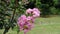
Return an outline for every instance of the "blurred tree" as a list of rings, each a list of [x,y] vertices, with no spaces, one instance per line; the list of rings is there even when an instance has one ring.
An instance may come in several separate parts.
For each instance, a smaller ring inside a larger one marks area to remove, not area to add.
[[[21,6],[23,5],[19,4],[20,1],[18,0],[0,0],[0,29],[4,29],[3,28],[5,29],[3,33],[4,34],[6,34],[11,27],[13,29],[15,25],[18,25],[16,24],[17,22],[16,23],[18,16],[21,16],[19,15],[24,14],[24,12],[25,8]],[[23,11],[23,9],[24,9],[24,10]]]
[[[33,0],[30,1],[27,3],[23,5],[26,9],[31,8],[32,9],[36,7],[35,5],[36,1],[37,0],[31,1]]]
[[[57,10],[56,15],[60,15],[60,0],[58,0],[56,4],[55,3],[55,7],[58,11]]]
[[[59,3],[55,4],[55,8],[60,9],[60,0],[56,1]]]
[[[42,13],[40,14],[44,17],[46,17],[47,14],[48,16],[52,13],[50,9],[50,7],[53,7],[54,5],[54,1],[52,0],[40,0],[41,4],[40,8],[43,9],[41,11]]]
[[[49,6],[53,6],[54,5],[54,1],[52,0],[41,0],[40,2],[43,4],[48,4]]]

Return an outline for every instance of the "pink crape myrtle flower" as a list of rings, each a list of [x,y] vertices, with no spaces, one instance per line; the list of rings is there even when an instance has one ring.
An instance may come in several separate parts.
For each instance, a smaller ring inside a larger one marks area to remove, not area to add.
[[[26,10],[26,14],[32,14],[33,17],[36,18],[34,17],[39,17],[40,15],[40,11],[36,8],[30,9],[30,8]]]
[[[36,8],[30,9],[30,8],[26,10],[26,14],[29,14],[29,16],[23,15],[22,14],[20,18],[19,16],[17,23],[20,29],[21,32],[23,29],[24,33],[25,34],[34,27],[34,24],[35,18],[40,16],[40,11]]]
[[[35,19],[31,16],[28,16],[27,18],[27,22],[30,24],[27,24],[31,26],[31,28],[32,28],[34,24]]]
[[[31,29],[33,26],[33,22],[34,22],[33,18],[29,16],[27,17],[24,15],[20,15],[22,16],[18,18],[18,22],[17,22],[20,29],[21,30],[25,31],[24,32],[24,34],[26,34],[27,31],[31,30]]]
[[[18,18],[18,23],[17,21],[19,28],[20,26],[20,30],[23,30],[23,27],[26,21],[26,16],[24,15],[20,15],[22,16]]]
[[[37,8],[33,8],[33,17],[39,17],[40,16],[40,12]]]

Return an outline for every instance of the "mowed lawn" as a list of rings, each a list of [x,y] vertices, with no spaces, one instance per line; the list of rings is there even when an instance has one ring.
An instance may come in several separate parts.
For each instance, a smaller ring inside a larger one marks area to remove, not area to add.
[[[35,25],[33,29],[26,33],[29,34],[60,34],[60,16],[55,16],[53,17],[45,18],[41,18],[41,17],[36,19],[35,21]],[[14,28],[14,30],[8,30],[10,31],[6,34],[17,34],[17,31],[16,30],[18,29]],[[4,29],[0,30],[0,34],[2,34],[3,30]],[[19,34],[23,34],[23,32],[19,32]]]

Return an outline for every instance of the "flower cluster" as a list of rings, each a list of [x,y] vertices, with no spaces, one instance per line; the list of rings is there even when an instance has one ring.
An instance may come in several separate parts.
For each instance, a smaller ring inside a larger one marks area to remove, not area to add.
[[[27,31],[32,30],[30,29],[34,26],[34,22],[35,18],[40,16],[40,11],[36,8],[30,9],[30,8],[26,10],[26,14],[32,14],[28,16],[24,15],[21,15],[21,17],[19,17],[17,22],[20,29],[21,30],[25,31],[24,32],[24,34],[26,34]]]
[[[30,8],[26,10],[26,14],[32,14],[32,18],[33,16],[35,18],[40,16],[40,11],[36,8],[30,9]]]

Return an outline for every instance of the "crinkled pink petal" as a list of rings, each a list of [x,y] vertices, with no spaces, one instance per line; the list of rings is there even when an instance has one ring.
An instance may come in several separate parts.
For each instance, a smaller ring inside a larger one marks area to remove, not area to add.
[[[33,11],[39,13],[40,15],[40,10],[39,12],[38,8],[33,8]]]
[[[26,15],[21,15],[21,19],[25,21],[26,19]]]
[[[27,20],[31,20],[32,18],[33,17],[29,16],[28,15]]]
[[[31,20],[34,21],[34,20],[33,16],[29,16],[28,15],[27,20]]]
[[[32,8],[31,10],[30,8],[26,10],[26,14],[29,14],[27,13],[31,14],[32,10]]]
[[[41,15],[39,13],[35,12],[33,13],[33,17],[39,17]]]

